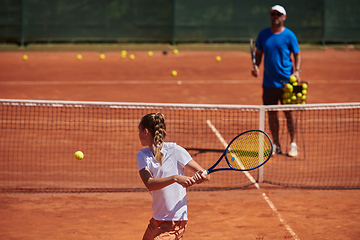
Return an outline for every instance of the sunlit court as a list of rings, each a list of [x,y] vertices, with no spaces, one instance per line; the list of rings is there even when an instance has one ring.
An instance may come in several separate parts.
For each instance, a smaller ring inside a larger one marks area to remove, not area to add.
[[[187,188],[188,222],[183,239],[300,239],[305,240],[332,239],[351,240],[360,237],[360,158],[358,153],[360,124],[360,54],[358,42],[360,36],[349,36],[338,40],[327,31],[329,42],[319,41],[316,34],[299,34],[301,54],[301,78],[297,81],[302,88],[293,99],[281,105],[262,105],[262,89],[264,64],[259,65],[260,77],[252,76],[253,63],[249,43],[250,38],[256,39],[260,25],[235,40],[224,30],[213,29],[211,33],[223,34],[220,40],[204,30],[202,35],[186,31],[180,16],[188,16],[183,11],[189,8],[190,2],[178,3],[174,1],[178,27],[170,39],[156,31],[144,30],[147,34],[153,33],[152,38],[114,43],[105,37],[100,41],[82,36],[82,42],[70,41],[75,32],[59,28],[64,33],[44,42],[41,38],[48,31],[30,32],[25,29],[37,29],[25,20],[34,18],[33,13],[25,15],[23,35],[16,40],[0,34],[5,43],[0,46],[0,194],[0,239],[141,239],[152,216],[152,198],[140,177],[136,160],[138,151],[143,148],[139,140],[139,120],[147,113],[164,113],[167,130],[166,142],[175,142],[184,147],[197,162],[206,169],[210,168],[222,155],[229,143],[239,134],[252,129],[264,130],[273,142],[269,120],[271,112],[278,112],[281,154],[274,154],[260,167],[249,171],[218,171],[210,173],[211,181]],[[288,155],[290,139],[285,113],[290,110],[296,118],[296,139],[299,151],[296,157]],[[231,165],[242,170],[248,165],[239,165],[237,151],[229,149],[228,153],[215,168],[227,168]],[[254,140],[261,150],[244,147],[240,154],[260,158],[270,155],[261,138]],[[284,5],[289,15],[285,23],[297,33],[304,27],[295,28],[299,22],[292,19],[296,5],[286,8],[286,1]],[[264,13],[266,25],[271,4],[258,3]],[[135,3],[128,6],[140,20]],[[76,159],[73,154],[80,150],[85,156]],[[53,9],[60,6],[54,2],[47,7]],[[193,37],[189,40],[183,37],[187,32]],[[121,35],[114,34],[114,38],[123,39]],[[194,9],[200,8],[201,3],[196,3]],[[136,36],[134,29],[128,36]],[[65,18],[64,22],[78,20]],[[107,31],[93,30],[98,34]],[[243,3],[251,9],[256,7]],[[187,169],[184,174],[192,176]],[[229,9],[239,8],[232,5]]]

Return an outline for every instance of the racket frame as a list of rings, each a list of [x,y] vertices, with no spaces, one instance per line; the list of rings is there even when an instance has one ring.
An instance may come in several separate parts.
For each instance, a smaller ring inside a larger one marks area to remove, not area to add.
[[[271,139],[267,133],[261,130],[255,129],[251,129],[253,130],[248,130],[239,134],[231,140],[231,141],[228,145],[223,153],[214,165],[208,169],[202,172],[204,173],[201,173],[205,176],[213,172],[225,170],[245,171],[248,171],[256,169],[262,166],[263,165],[271,158],[273,150],[273,144],[271,140]],[[249,132],[255,132],[253,131],[263,133],[265,138],[266,137],[267,137],[270,143],[270,150],[269,148],[270,153],[266,160],[257,166],[249,169],[239,169],[232,167],[227,157],[227,153],[229,148],[234,141],[239,137]],[[215,168],[220,162],[224,157],[229,167],[230,168],[219,168],[215,169]]]

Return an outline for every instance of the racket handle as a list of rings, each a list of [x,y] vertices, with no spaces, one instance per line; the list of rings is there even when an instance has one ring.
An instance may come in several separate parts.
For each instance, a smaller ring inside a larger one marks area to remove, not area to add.
[[[203,176],[207,176],[209,173],[209,171],[208,170],[204,170],[202,174]]]
[[[208,170],[204,170],[201,175],[203,175],[205,178],[209,173],[209,171]],[[194,175],[193,177],[190,178],[194,179]]]

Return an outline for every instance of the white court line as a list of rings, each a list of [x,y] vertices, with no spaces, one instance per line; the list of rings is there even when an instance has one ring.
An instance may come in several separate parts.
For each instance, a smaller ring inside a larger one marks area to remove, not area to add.
[[[102,80],[94,81],[96,80],[84,81],[31,81],[0,81],[0,85],[151,85],[155,84],[166,85],[183,85],[181,84],[189,85],[193,85],[200,84],[204,85],[217,84],[257,84],[263,81],[258,79],[254,79],[252,80],[184,80],[186,81],[178,80],[125,80]],[[325,84],[329,83],[344,84],[360,84],[360,80],[343,80],[339,81],[335,80],[315,80],[309,84]]]
[[[102,80],[94,81],[96,80],[86,81],[0,81],[0,85],[151,85],[155,84],[168,85],[178,85],[187,84],[191,85],[200,84],[206,85],[215,84],[250,84],[252,83],[257,84],[262,81],[255,79],[253,80],[188,80],[184,81],[178,80]]]
[[[292,229],[286,222],[270,199],[268,197],[266,194],[267,193],[262,192],[262,195],[264,199],[268,204],[273,211],[277,216],[280,221],[285,227],[295,240],[300,240],[296,234]],[[228,144],[217,129],[216,128],[211,122],[212,121],[208,120],[206,121],[208,125],[212,130],[218,138],[220,142],[224,145],[225,149],[228,145]],[[260,190],[260,187],[253,177],[247,172],[246,171],[242,171],[255,186],[256,188]]]

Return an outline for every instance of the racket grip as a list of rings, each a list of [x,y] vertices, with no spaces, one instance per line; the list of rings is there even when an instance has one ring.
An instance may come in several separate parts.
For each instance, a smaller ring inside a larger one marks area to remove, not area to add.
[[[208,170],[204,170],[202,174],[203,176],[207,176],[209,173],[209,171]]]
[[[209,171],[208,170],[204,170],[201,175],[203,175],[205,178],[209,173]],[[193,177],[190,178],[194,179],[194,175]]]

